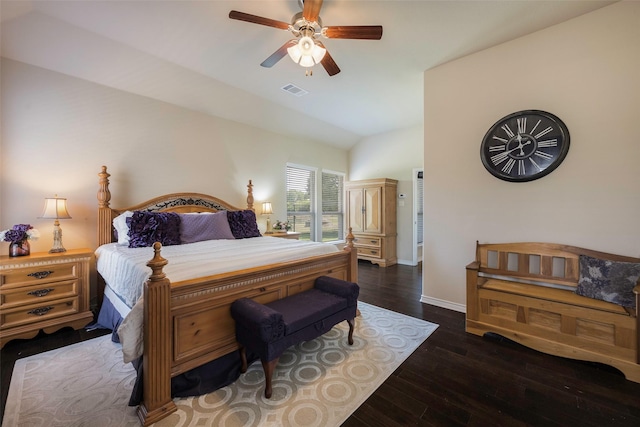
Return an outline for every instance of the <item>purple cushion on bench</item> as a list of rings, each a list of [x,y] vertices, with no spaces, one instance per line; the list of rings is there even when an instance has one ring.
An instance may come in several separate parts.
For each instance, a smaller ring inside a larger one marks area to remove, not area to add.
[[[270,308],[282,314],[285,325],[285,334],[290,335],[301,329],[314,324],[335,313],[347,308],[347,300],[339,296],[316,289],[310,289],[310,290],[290,296],[285,299],[278,300],[265,304]]]

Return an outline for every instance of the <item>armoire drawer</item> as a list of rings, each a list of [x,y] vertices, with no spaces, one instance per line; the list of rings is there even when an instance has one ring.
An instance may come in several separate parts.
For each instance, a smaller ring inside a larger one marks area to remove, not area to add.
[[[356,236],[354,240],[354,245],[357,247],[370,247],[379,248],[381,245],[381,238],[377,237],[360,236]]]
[[[359,255],[361,255],[371,257],[382,258],[382,250],[379,248],[377,248],[357,247],[358,256]]]

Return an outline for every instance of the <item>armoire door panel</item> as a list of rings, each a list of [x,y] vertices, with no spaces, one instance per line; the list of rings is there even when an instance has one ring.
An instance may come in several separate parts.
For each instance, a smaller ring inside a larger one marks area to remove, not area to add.
[[[377,233],[381,232],[382,206],[381,200],[382,190],[380,187],[364,188],[365,210],[365,225],[364,232]]]
[[[363,195],[361,190],[355,190],[353,191],[349,191],[347,199],[348,201],[348,227],[351,227],[353,232],[364,232],[363,217],[363,212],[364,208],[363,201]]]

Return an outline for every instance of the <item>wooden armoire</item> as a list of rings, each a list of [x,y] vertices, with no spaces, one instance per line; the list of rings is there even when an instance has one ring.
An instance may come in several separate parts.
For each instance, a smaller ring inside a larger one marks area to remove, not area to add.
[[[370,261],[383,267],[397,264],[396,245],[397,241],[396,197],[397,193],[397,180],[382,178],[357,181],[345,182],[347,213],[347,230],[351,227],[355,238],[354,243],[358,253],[358,258]]]

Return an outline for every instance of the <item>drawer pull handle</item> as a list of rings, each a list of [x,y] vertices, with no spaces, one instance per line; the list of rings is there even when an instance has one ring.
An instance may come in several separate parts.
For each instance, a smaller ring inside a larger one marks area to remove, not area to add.
[[[28,314],[32,314],[37,316],[41,316],[44,315],[54,308],[51,306],[46,306],[48,307],[43,307],[32,310],[28,312]]]
[[[371,254],[377,254],[377,251],[371,251]]]
[[[377,240],[371,240],[370,242],[373,244],[377,244]]]
[[[45,288],[47,289],[43,289],[32,291],[27,293],[28,295],[32,295],[36,297],[41,297],[46,296],[46,295],[54,290],[53,288]]]
[[[48,277],[51,273],[52,275],[53,271],[38,271],[40,272],[36,272],[28,274],[28,275],[37,279],[42,279]]]

